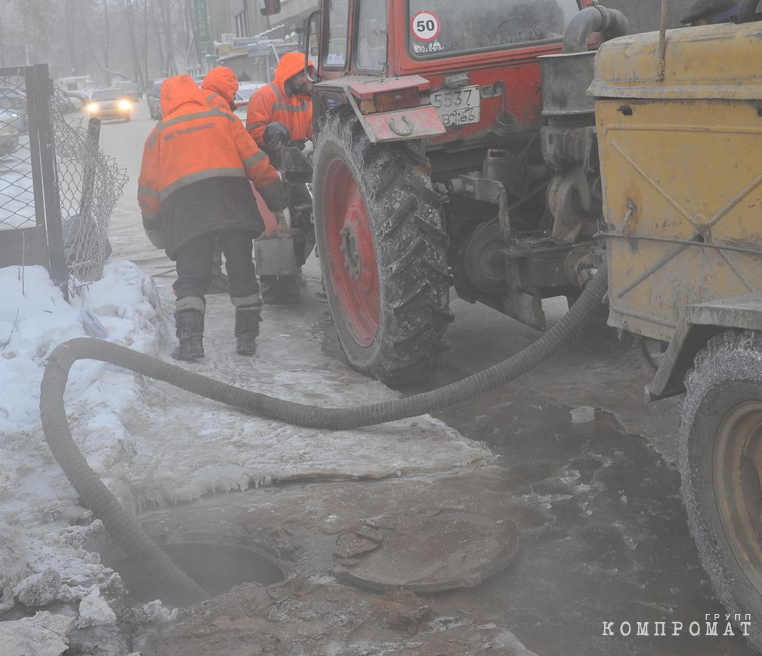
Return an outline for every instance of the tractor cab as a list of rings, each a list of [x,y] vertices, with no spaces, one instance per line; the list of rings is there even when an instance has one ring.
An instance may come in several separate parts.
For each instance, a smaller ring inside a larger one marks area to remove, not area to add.
[[[581,9],[593,4],[593,0],[482,0],[474,4],[457,0],[322,0],[320,7],[307,21],[304,42],[307,53],[314,42],[318,44],[314,103],[316,123],[335,106],[356,100],[360,114],[367,116],[396,110],[431,107],[439,118],[438,125],[414,125],[380,134],[369,128],[371,142],[435,137],[429,148],[455,141],[459,147],[485,140],[491,132],[503,132],[509,127],[513,133],[536,131],[543,125],[539,57],[560,52],[566,28]],[[268,15],[280,12],[280,0],[262,0],[262,13]]]
[[[315,86],[315,117],[329,112],[338,94],[358,100],[362,116],[427,106],[438,119],[402,128],[403,135],[392,129],[382,135],[372,128],[369,137],[380,141],[416,138],[432,139],[429,150],[453,142],[457,148],[485,141],[491,131],[504,131],[508,124],[514,133],[536,131],[542,126],[539,56],[560,52],[565,29],[581,7],[577,0],[485,0],[472,4],[459,0],[324,0],[320,15],[318,71],[322,82]],[[373,125],[381,130],[388,122]]]

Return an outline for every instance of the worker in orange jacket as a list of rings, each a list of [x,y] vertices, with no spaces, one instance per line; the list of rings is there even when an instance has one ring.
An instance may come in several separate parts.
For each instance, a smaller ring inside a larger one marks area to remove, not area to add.
[[[201,83],[200,87],[204,95],[205,102],[212,108],[217,108],[223,111],[234,113],[236,108],[235,97],[239,87],[239,81],[236,75],[230,68],[223,66],[218,66],[209,71]],[[217,243],[214,253],[212,280],[209,293],[229,293],[229,281],[226,275],[222,273],[222,254],[221,245]]]
[[[247,107],[246,128],[261,148],[265,147],[263,136],[264,129],[271,123],[278,122],[289,128],[292,140],[303,141],[311,138],[313,133],[312,118],[311,87],[305,71],[305,56],[298,52],[288,52],[282,56],[275,71],[274,81],[260,88],[252,94]],[[314,69],[310,63],[308,70],[312,76]]]
[[[253,355],[258,332],[262,302],[252,255],[252,240],[264,231],[264,225],[248,180],[253,182],[270,209],[283,224],[290,223],[286,190],[280,177],[270,164],[267,155],[256,146],[237,117],[207,105],[202,92],[189,76],[181,75],[164,80],[160,95],[163,119],[154,129],[146,141],[139,180],[138,198],[149,239],[177,263],[175,322],[180,345],[171,353],[176,359],[194,360],[203,356],[205,297],[211,281],[213,253],[216,239],[220,242],[227,261],[231,300],[236,309],[235,330],[238,354]]]
[[[297,52],[288,52],[281,57],[275,72],[274,81],[253,92],[247,107],[246,128],[261,148],[266,149],[263,134],[267,126],[273,123],[281,123],[289,129],[292,145],[298,145],[307,154],[312,151],[311,137],[313,133],[312,118],[311,87],[307,73],[314,74],[314,67],[310,64],[306,73],[304,54]],[[297,276],[264,276],[260,277],[263,301],[267,304],[290,305],[299,302],[299,281]],[[299,240],[294,236],[296,261],[299,268],[305,261],[314,246],[314,230],[311,223],[311,211],[293,212],[294,228],[298,228]],[[305,184],[291,184],[289,193],[292,207],[311,208],[312,198]]]
[[[239,81],[236,75],[230,68],[223,66],[219,66],[212,69],[204,78],[200,86],[204,96],[205,102],[211,107],[234,113],[236,108],[235,101],[235,95],[239,88]]]

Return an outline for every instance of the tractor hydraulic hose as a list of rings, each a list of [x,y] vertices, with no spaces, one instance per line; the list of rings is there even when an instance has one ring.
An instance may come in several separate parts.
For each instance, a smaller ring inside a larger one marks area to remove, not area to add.
[[[562,50],[563,54],[580,53],[588,50],[588,42],[594,32],[601,32],[605,40],[626,35],[629,31],[629,21],[620,11],[607,8],[599,5],[595,5],[584,9],[575,15],[565,32]]]
[[[441,388],[406,398],[356,407],[324,408],[304,405],[227,385],[143,354],[103,340],[78,338],[59,345],[48,359],[41,386],[40,407],[44,434],[53,454],[86,506],[90,508],[130,556],[150,574],[170,584],[193,603],[206,598],[206,593],[174,564],[143,532],[89,466],[73,440],[66,416],[63,398],[71,366],[79,359],[92,359],[112,364],[256,415],[300,426],[327,429],[352,429],[420,415],[477,397],[518,378],[548,360],[582,333],[595,309],[600,305],[609,285],[605,265],[597,273],[565,316],[534,343],[510,358],[482,372]]]

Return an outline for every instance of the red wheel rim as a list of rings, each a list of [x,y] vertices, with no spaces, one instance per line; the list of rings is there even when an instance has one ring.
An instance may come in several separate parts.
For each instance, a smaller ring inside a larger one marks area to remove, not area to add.
[[[346,325],[355,341],[363,347],[369,346],[377,334],[380,312],[378,271],[372,232],[363,200],[355,179],[344,161],[335,156],[328,164],[325,179],[324,221],[328,255],[328,264],[336,296]]]

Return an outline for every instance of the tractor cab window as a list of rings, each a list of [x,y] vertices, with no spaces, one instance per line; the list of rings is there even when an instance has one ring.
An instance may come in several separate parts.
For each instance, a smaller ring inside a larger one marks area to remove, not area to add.
[[[417,58],[432,58],[512,47],[538,42],[562,39],[567,26],[579,9],[578,0],[479,0],[475,2],[464,2],[460,0],[409,0],[408,40],[410,53]]]
[[[347,54],[347,47],[349,20],[349,0],[328,0],[328,24],[326,32],[327,46],[324,63],[325,67],[342,69],[346,66]]]
[[[357,69],[367,71],[383,71],[386,65],[387,43],[387,3],[381,0],[360,0],[357,24],[357,36],[355,62]]]

